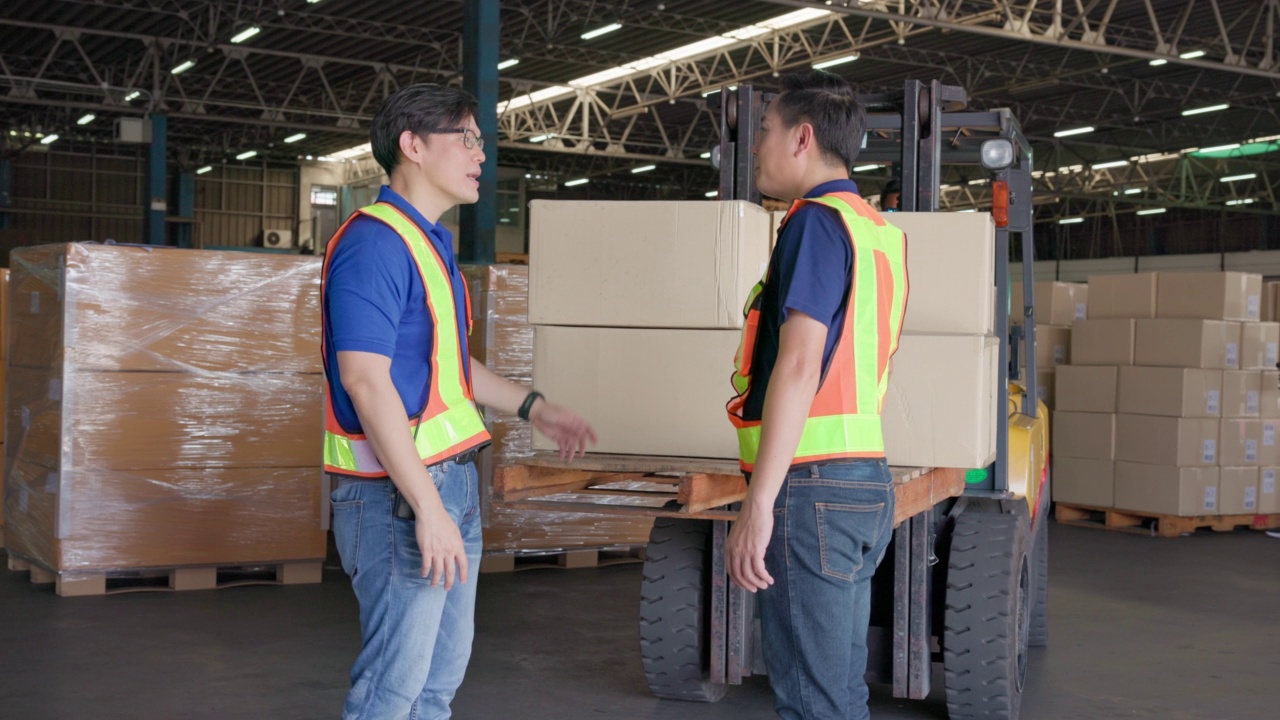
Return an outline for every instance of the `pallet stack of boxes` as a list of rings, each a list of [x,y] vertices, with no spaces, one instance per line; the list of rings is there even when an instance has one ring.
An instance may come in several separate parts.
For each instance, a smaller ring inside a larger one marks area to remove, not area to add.
[[[282,582],[319,582],[328,526],[327,483],[320,468],[323,380],[319,349],[319,259],[291,256],[65,243],[20,249],[12,252],[5,458],[9,473],[4,495],[7,546],[11,556],[57,576],[60,594],[101,594],[108,578],[155,570],[200,569],[170,575],[170,582],[215,583],[217,567],[271,565]]]
[[[1072,328],[1076,322],[1085,319],[1089,300],[1087,284],[1056,281],[1043,281],[1034,283],[1036,350],[1037,396],[1052,411],[1055,407],[1056,369],[1071,362]],[[1023,325],[1023,282],[1011,282],[1010,325]],[[1027,358],[1025,351],[1019,355],[1019,367],[1025,372]]]
[[[733,391],[730,380],[749,293],[768,267],[773,221],[760,207],[744,202],[614,202],[534,201],[531,208],[530,320],[535,326],[534,385],[550,397],[580,412],[593,423],[599,437],[595,453],[736,459],[739,445],[724,408]],[[998,346],[994,335],[994,227],[988,214],[898,213],[890,219],[908,233],[910,290],[902,339],[896,355],[882,418],[889,461],[898,466],[984,468],[995,455]],[[553,450],[552,441],[535,433],[534,449]]]
[[[1280,512],[1275,486],[1280,456],[1275,430],[1280,423],[1280,374],[1276,370],[1280,323],[1259,321],[1262,291],[1261,276],[1237,272],[1199,273],[1160,273],[1090,277],[1089,318],[1074,326],[1072,365],[1058,368],[1057,407],[1052,423],[1053,491],[1055,501],[1068,505],[1168,516],[1252,515]]]

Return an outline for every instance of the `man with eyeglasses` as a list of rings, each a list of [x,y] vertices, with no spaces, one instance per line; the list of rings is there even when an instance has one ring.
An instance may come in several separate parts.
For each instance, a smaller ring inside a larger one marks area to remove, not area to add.
[[[576,414],[500,377],[470,357],[467,342],[471,322],[469,296],[452,251],[452,236],[438,221],[454,205],[477,202],[484,143],[476,126],[477,100],[466,92],[431,84],[407,86],[386,99],[375,115],[370,130],[373,155],[389,176],[375,203],[354,213],[328,243],[322,277],[323,355],[326,377],[325,469],[332,477],[333,528],[338,551],[359,602],[363,646],[352,668],[344,719],[450,718],[450,703],[463,678],[473,639],[476,578],[482,546],[475,455],[491,441],[476,404],[518,414],[560,444],[561,456],[571,458],[596,439],[590,426]]]

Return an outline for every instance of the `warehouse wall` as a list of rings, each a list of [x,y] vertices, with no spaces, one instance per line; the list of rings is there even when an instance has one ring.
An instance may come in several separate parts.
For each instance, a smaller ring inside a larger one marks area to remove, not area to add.
[[[299,170],[295,168],[280,168],[261,166],[215,166],[211,172],[198,176],[196,186],[196,247],[251,247],[260,244],[263,229],[297,231],[299,214]]]

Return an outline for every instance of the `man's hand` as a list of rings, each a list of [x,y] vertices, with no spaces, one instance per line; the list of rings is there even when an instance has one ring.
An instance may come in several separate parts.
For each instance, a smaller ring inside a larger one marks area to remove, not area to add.
[[[466,583],[468,575],[468,562],[465,547],[459,529],[440,502],[435,502],[433,508],[415,516],[415,535],[422,557],[421,576],[431,577],[431,587],[438,587],[443,582],[446,591],[451,590],[456,577],[459,582]]]
[[[595,444],[597,437],[592,427],[581,417],[564,407],[549,403],[544,399],[539,398],[535,403],[530,413],[530,419],[537,429],[559,445],[561,459],[572,461],[578,456],[585,456],[588,444]]]
[[[748,497],[733,524],[725,546],[727,568],[733,582],[744,589],[753,592],[766,589],[775,582],[765,568],[765,555],[772,536],[774,520],[771,508],[760,508]]]

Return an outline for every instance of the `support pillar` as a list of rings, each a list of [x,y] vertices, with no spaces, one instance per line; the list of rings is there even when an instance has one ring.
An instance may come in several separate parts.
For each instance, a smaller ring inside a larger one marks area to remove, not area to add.
[[[479,190],[479,202],[462,206],[460,212],[459,258],[463,263],[490,264],[494,262],[496,249],[495,236],[497,213],[497,122],[499,42],[499,0],[465,0],[463,43],[463,88],[476,97],[479,103],[479,115],[475,120],[486,143]]]
[[[194,248],[195,184],[195,175],[190,172],[182,172],[176,178],[175,185],[176,211],[175,215],[183,220],[175,225],[175,244],[182,248]]]
[[[154,114],[150,116],[151,128],[151,141],[148,149],[143,214],[143,243],[157,245],[166,245],[165,217],[167,213],[167,169],[166,162],[167,140],[167,116],[162,114]]]

